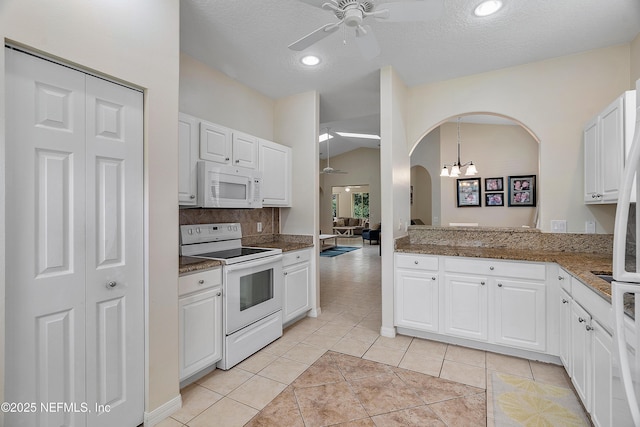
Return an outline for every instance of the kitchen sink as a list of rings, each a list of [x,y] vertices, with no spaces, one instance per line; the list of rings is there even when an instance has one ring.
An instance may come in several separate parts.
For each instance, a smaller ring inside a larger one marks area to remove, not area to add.
[[[613,277],[612,274],[603,273],[599,272],[591,272],[595,275],[599,278],[600,278],[610,283],[613,281]]]

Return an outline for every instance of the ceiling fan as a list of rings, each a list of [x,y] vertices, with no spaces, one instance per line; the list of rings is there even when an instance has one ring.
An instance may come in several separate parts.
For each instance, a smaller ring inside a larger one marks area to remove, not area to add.
[[[380,48],[370,26],[363,22],[372,17],[379,21],[394,22],[405,22],[426,21],[438,18],[442,14],[443,0],[415,0],[384,3],[376,6],[374,0],[330,0],[320,5],[323,9],[332,11],[340,21],[326,24],[288,46],[291,50],[302,51],[339,29],[342,24],[348,27],[355,28],[356,43],[364,59],[372,59],[379,55]],[[318,0],[300,0],[313,5],[318,5]]]
[[[347,172],[332,168],[330,165],[330,161],[329,144],[331,138],[327,138],[326,142],[327,154],[327,166],[319,173],[324,174],[346,174],[349,172]],[[327,129],[327,134],[329,137],[329,132]]]

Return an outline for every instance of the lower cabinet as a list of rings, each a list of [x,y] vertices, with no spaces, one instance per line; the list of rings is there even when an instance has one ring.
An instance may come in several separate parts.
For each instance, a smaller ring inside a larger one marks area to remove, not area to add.
[[[439,326],[439,294],[438,265],[437,258],[415,255],[397,255],[396,260],[396,267],[395,308],[394,312],[396,325],[423,331],[438,332]]]
[[[590,359],[591,345],[591,316],[581,306],[574,301],[571,302],[571,322],[570,326],[571,338],[571,368],[570,375],[577,393],[581,399],[587,411],[591,411],[590,391],[591,381],[591,363]]]
[[[312,308],[311,289],[311,262],[310,264],[311,248],[287,253],[283,257],[283,273],[284,277],[283,290],[283,323],[286,323],[300,316],[308,311]]]
[[[179,327],[180,343],[179,348],[180,382],[201,370],[214,364],[222,358],[223,331],[222,326],[222,293],[220,269],[179,277],[179,297],[178,301],[179,313]]]
[[[445,274],[444,279],[444,299],[445,323],[444,332],[449,335],[484,341],[488,341],[488,305],[487,278],[478,276]]]
[[[571,325],[571,297],[564,289],[560,289],[560,317],[559,332],[560,336],[559,345],[559,356],[566,370],[570,373],[572,368],[571,359],[571,340],[568,338],[572,335],[570,331]]]

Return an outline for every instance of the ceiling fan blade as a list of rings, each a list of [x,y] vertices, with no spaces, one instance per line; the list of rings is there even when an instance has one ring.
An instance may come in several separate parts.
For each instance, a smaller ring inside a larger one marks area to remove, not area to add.
[[[355,41],[364,59],[370,60],[376,57],[380,54],[380,48],[377,40],[370,26],[368,25],[357,27],[356,32],[356,37]]]
[[[296,41],[288,46],[289,49],[296,51],[301,51],[307,48],[326,37],[332,33],[338,30],[339,26],[341,22],[337,23],[333,23],[327,24],[317,29],[311,33],[307,35]]]
[[[371,14],[378,20],[383,20],[386,22],[404,22],[427,21],[438,19],[442,15],[444,7],[443,0],[415,0],[413,1],[408,1],[380,4],[376,6],[376,11]],[[382,13],[384,10],[388,10],[388,12]]]

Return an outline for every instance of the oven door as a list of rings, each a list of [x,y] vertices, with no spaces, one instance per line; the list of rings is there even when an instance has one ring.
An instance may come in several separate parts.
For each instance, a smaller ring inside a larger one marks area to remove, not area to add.
[[[225,334],[229,335],[238,330],[282,309],[282,288],[283,284],[282,261],[282,255],[276,255],[249,261],[224,266],[224,302]]]

